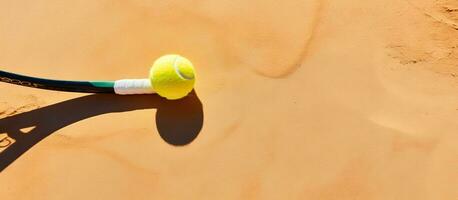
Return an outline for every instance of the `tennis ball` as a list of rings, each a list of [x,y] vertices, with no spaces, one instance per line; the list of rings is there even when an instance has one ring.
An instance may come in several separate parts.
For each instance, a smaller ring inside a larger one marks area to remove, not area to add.
[[[191,62],[187,59],[179,55],[166,55],[157,59],[154,63],[150,70],[149,76],[153,90],[161,96],[171,100],[179,99],[185,97],[188,93],[192,91],[195,81],[195,73],[194,68]]]

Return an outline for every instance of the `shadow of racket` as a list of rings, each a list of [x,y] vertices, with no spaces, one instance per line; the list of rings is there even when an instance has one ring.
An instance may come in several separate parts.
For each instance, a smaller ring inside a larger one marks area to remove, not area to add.
[[[163,140],[172,145],[180,146],[188,144],[196,138],[202,129],[204,116],[203,113],[203,106],[196,93],[193,90],[188,96],[180,100],[170,101],[155,95],[127,95],[127,96],[108,94],[94,94],[72,99],[26,112],[0,119],[0,133],[5,133],[1,139],[4,147],[0,154],[0,172],[2,171],[28,150],[45,138],[54,132],[69,125],[90,117],[110,113],[123,112],[135,110],[150,109],[157,109],[156,114],[156,127]],[[25,134],[21,130],[28,127],[35,127]]]

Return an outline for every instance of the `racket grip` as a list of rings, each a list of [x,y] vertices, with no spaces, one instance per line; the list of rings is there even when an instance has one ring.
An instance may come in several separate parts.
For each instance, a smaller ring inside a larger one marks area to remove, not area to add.
[[[114,82],[114,86],[113,86],[115,93],[121,95],[142,94],[150,94],[155,93],[151,85],[151,83],[149,79],[121,79],[123,80],[118,80]]]

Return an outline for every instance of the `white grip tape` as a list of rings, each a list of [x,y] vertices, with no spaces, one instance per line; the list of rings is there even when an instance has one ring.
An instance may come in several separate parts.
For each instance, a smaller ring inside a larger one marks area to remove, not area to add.
[[[149,79],[121,79],[123,80],[118,80],[114,82],[114,90],[116,94],[124,95],[137,94],[150,94],[155,93],[153,89],[152,88],[151,83]]]

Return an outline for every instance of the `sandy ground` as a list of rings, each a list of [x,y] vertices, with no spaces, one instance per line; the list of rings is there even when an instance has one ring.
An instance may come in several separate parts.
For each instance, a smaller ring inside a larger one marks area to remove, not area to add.
[[[335,0],[291,0],[283,1],[269,0],[247,1],[242,0],[196,1],[186,0],[167,2],[141,0],[23,1],[1,0],[0,5],[0,64],[3,70],[43,77],[66,79],[112,79],[145,77],[154,59],[164,54],[179,53],[193,61],[198,71],[196,92],[181,101],[168,102],[156,96],[118,97],[111,95],[88,95],[37,90],[12,85],[0,84],[0,170],[0,199],[340,199],[414,199],[449,200],[458,198],[458,3],[454,0]]]

